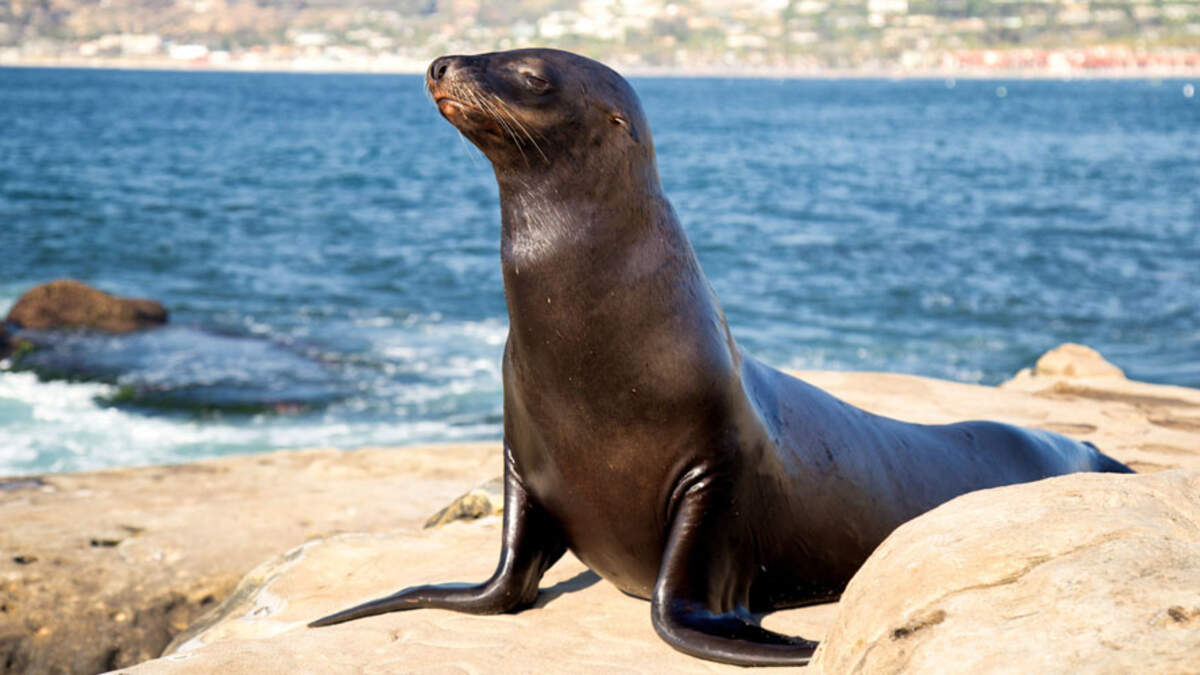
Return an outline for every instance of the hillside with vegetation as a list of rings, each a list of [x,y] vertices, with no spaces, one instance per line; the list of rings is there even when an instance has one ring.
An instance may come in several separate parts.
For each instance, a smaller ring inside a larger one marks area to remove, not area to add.
[[[979,0],[652,0],[645,2],[582,0],[85,0],[12,0],[0,4],[0,63],[39,60],[170,60],[197,65],[299,65],[375,69],[404,68],[445,52],[474,52],[536,44],[567,48],[626,65],[668,69],[731,69],[744,66],[760,69],[797,71],[835,69],[953,70],[957,68],[1037,68],[1065,70],[1112,67],[1200,67],[1200,3],[1160,0],[1108,2]]]

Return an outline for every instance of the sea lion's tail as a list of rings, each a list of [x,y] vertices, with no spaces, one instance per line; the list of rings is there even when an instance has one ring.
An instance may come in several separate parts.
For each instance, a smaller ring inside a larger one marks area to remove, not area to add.
[[[1099,472],[1114,473],[1123,473],[1132,474],[1136,472],[1125,464],[1103,453],[1091,442],[1084,441],[1083,444],[1089,447],[1094,452],[1095,466],[1095,471]]]

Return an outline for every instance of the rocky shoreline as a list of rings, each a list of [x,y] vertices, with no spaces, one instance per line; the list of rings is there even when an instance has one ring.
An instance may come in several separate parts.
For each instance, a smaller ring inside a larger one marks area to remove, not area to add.
[[[621,595],[569,557],[548,575],[539,609],[513,616],[478,618],[439,612],[388,615],[316,632],[302,628],[305,620],[352,602],[424,580],[474,579],[490,573],[498,544],[498,517],[424,530],[431,515],[467,491],[448,513],[475,517],[493,512],[485,490],[470,489],[495,477],[501,467],[499,443],[395,449],[309,450],[223,458],[170,467],[150,467],[0,480],[0,509],[7,525],[0,534],[0,660],[5,672],[89,673],[137,666],[127,672],[281,672],[296,668],[336,672],[382,669],[489,669],[501,653],[508,669],[645,670],[661,667],[706,673],[723,668],[676,654],[653,635],[645,604]],[[1063,347],[1001,387],[985,387],[896,374],[821,372],[798,373],[810,382],[871,411],[927,424],[984,417],[1055,431],[1090,441],[1144,474],[1171,469],[1200,470],[1200,390],[1131,382],[1087,348]],[[837,604],[779,613],[767,619],[768,627],[819,638],[836,623]],[[1200,598],[1181,597],[1163,610],[1178,641],[1200,636]],[[154,660],[173,639],[172,654]]]
[[[310,540],[348,532],[419,528],[434,509],[497,471],[498,443],[402,449],[310,450],[223,458],[176,466],[119,469],[88,473],[0,479],[0,508],[5,524],[0,537],[0,673],[94,673],[128,666],[158,656],[174,636],[229,595],[244,574],[269,557]]]

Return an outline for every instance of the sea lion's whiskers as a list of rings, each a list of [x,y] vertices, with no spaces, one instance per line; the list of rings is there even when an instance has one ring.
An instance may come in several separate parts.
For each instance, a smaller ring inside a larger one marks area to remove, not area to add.
[[[539,152],[545,159],[545,156],[533,135],[514,113],[508,104],[494,94],[488,94],[488,98],[496,108],[500,114],[504,115],[512,124],[520,130],[528,140]]]
[[[510,138],[521,154],[528,166],[528,159],[525,154],[521,140],[513,128],[500,114],[494,107],[487,102],[485,98],[480,96],[478,92],[470,91],[470,95],[473,102],[486,114],[494,121],[502,127],[505,132]]]
[[[499,113],[506,116],[511,122],[515,126],[522,132],[544,161],[550,161],[526,126],[519,121],[506,102],[502,101],[499,97],[494,94],[488,94],[488,98],[493,102]]]
[[[477,164],[478,160],[476,153],[479,153],[478,149],[468,143],[466,137],[459,133],[458,137],[460,144],[464,149],[473,165]],[[450,93],[458,97],[463,96],[463,91],[455,85],[450,88]],[[431,92],[428,92],[430,96],[436,103],[436,99]]]
[[[511,140],[516,141],[515,132],[499,115],[495,109],[491,106],[475,91],[467,89],[463,91],[476,107],[493,121],[502,127]]]

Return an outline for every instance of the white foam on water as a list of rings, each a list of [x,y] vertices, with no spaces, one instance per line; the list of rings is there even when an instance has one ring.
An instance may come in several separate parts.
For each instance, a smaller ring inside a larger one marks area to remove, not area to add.
[[[453,381],[484,379],[500,383],[502,348],[507,337],[508,323],[498,320],[459,322],[433,322],[403,331],[390,331],[368,336],[373,344],[373,351],[395,362],[395,367],[406,372],[418,373],[436,380],[447,379]],[[489,352],[491,356],[479,356]]]
[[[320,446],[350,448],[371,445],[398,445],[499,436],[498,424],[454,424],[452,420],[418,420],[390,423],[382,421],[348,422],[325,416],[298,418],[259,415],[247,418],[191,419],[148,415],[100,405],[95,399],[115,393],[113,386],[92,383],[42,382],[32,373],[0,372],[0,476],[92,470],[111,467],[185,462],[212,456]]]
[[[500,404],[502,348],[507,335],[507,324],[504,320],[448,321],[440,317],[425,317],[425,321],[399,331],[381,324],[363,327],[374,353],[384,356],[388,373],[410,373],[418,379],[414,382],[376,382],[364,394],[333,405],[323,412],[293,417],[282,415],[195,417],[151,414],[103,405],[98,400],[118,393],[115,385],[40,380],[33,373],[0,371],[0,475],[90,470],[109,467],[184,462],[218,455],[321,446],[350,448],[366,445],[396,445],[500,437],[500,425],[495,421]],[[388,419],[347,419],[345,414],[390,408],[397,415]]]
[[[22,292],[28,289],[19,289],[14,286],[0,286],[0,321],[7,315],[11,308],[16,302]]]

